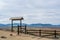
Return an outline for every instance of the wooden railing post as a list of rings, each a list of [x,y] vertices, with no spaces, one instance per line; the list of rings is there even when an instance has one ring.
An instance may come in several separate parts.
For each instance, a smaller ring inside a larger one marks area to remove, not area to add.
[[[11,22],[11,32],[13,32],[13,19]]]
[[[54,37],[57,38],[57,34],[55,29],[54,33]]]
[[[19,35],[19,26],[18,24],[17,34]]]
[[[20,26],[20,33],[22,33],[22,26]]]
[[[27,29],[26,28],[27,26],[25,24],[25,34],[27,34]]]
[[[41,36],[41,30],[39,30],[39,36]]]

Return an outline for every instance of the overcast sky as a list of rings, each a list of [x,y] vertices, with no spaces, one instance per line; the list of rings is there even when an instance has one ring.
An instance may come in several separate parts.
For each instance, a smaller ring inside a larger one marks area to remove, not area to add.
[[[23,16],[24,17],[24,21],[22,22],[27,23],[42,23],[46,24],[44,23],[48,24],[46,23],[53,24],[60,24],[60,0],[0,0],[0,23],[10,23],[10,22],[9,18],[12,17],[18,17]]]

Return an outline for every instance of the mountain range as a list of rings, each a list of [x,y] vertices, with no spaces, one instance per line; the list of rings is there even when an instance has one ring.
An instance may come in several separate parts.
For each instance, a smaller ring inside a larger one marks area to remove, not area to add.
[[[28,25],[26,26],[31,27],[43,27],[54,28],[60,28],[60,25],[56,25],[48,24],[37,23],[33,24],[29,24],[23,23],[22,26]],[[0,24],[0,27],[10,27],[12,25],[10,24]],[[18,23],[14,23],[13,27],[14,26],[18,26],[20,24]]]

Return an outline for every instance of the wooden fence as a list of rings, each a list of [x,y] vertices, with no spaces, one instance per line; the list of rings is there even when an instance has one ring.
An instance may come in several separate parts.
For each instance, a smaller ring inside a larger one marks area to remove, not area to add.
[[[41,36],[42,38],[42,34],[47,34],[49,35],[47,36],[52,36],[53,34],[54,38],[57,38],[57,35],[60,35],[60,31],[52,30],[40,30],[42,29],[38,30],[34,30],[36,29],[30,30],[29,29],[28,31],[27,26],[23,27],[20,27],[20,33],[22,33],[34,35]],[[18,32],[17,32],[19,36],[19,25],[18,27]],[[48,35],[44,35],[46,36]]]

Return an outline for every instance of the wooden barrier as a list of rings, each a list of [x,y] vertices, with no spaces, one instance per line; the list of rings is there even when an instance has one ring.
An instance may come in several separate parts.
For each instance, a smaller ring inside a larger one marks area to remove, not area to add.
[[[40,30],[42,29],[38,30],[36,30],[32,29],[34,30],[30,29],[32,30],[27,30],[27,26],[25,25],[26,26],[22,28],[22,26],[20,29],[22,31],[21,29],[23,29],[24,32],[22,33],[29,34],[38,33],[39,35],[37,36],[42,36],[42,34],[48,34],[52,36],[53,34],[55,38],[57,38],[57,34],[59,33],[56,33],[60,31],[52,30]],[[18,30],[18,34],[19,36],[19,32]],[[19,30],[19,28],[17,29]]]
[[[57,31],[55,30],[51,32],[49,29],[50,33],[46,32],[42,32],[42,30],[39,30],[39,32],[35,32],[34,31],[34,30],[29,30],[27,31],[32,31],[34,32],[30,32],[31,33],[39,33],[40,38],[42,35],[40,34],[45,34],[54,35],[55,38],[57,38]],[[38,30],[35,30],[36,31]],[[45,31],[45,30],[44,29],[44,31]],[[52,32],[53,32],[53,33],[52,34]]]

